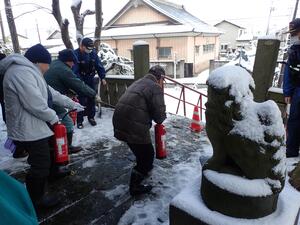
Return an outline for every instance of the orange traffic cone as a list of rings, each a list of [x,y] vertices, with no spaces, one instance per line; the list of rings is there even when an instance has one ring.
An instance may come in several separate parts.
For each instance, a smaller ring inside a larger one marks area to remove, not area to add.
[[[198,106],[195,106],[194,109],[193,115],[192,122],[190,127],[193,132],[197,132],[197,133],[201,132],[203,128],[200,123],[200,119],[199,115]]]

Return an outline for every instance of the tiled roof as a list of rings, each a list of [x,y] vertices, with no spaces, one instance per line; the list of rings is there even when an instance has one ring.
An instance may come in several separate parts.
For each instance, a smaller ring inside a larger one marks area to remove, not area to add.
[[[168,1],[164,0],[140,0],[140,2],[142,2],[147,5],[159,12],[165,15],[174,21],[175,21],[175,24],[182,25],[188,25],[192,27],[193,27],[196,32],[211,33],[215,34],[218,33],[222,33],[215,27],[204,22],[198,18],[187,12],[183,6],[177,5],[173,3],[169,3]],[[121,16],[125,13],[125,11],[129,10],[136,0],[131,0],[122,8],[120,12],[117,13],[115,17],[114,17],[107,23],[105,27],[108,28]]]

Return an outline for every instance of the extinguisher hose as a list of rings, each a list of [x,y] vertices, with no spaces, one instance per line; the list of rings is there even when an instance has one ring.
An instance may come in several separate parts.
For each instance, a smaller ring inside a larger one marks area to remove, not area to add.
[[[62,120],[68,115],[72,112],[76,111],[76,109],[73,109],[65,113],[61,120]]]

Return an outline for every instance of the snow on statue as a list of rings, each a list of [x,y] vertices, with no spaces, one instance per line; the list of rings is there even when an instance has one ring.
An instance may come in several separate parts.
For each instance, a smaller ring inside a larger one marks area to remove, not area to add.
[[[285,131],[283,125],[279,109],[273,100],[260,103],[253,102],[253,92],[255,85],[251,75],[243,68],[236,66],[224,66],[212,72],[207,82],[208,86],[208,101],[206,104],[206,130],[213,147],[214,154],[203,167],[203,172],[201,190],[202,197],[207,207],[213,210],[229,216],[241,218],[259,218],[270,214],[276,210],[278,197],[284,186],[285,178],[285,152],[283,147]]]

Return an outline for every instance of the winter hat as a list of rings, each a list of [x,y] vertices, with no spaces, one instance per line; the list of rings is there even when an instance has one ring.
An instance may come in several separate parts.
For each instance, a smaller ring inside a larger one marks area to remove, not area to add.
[[[162,75],[165,75],[165,70],[163,69],[164,68],[158,65],[151,67],[149,71],[149,73],[155,76],[157,80],[160,80]]]
[[[94,47],[94,43],[92,39],[88,38],[83,38],[81,41],[81,45],[82,45],[88,49],[88,50],[92,50]]]
[[[26,52],[24,56],[33,63],[43,63],[50,64],[51,62],[51,56],[47,49],[43,46],[41,44],[37,44],[29,48]]]
[[[300,18],[297,18],[295,19],[289,23],[289,31],[288,29],[287,33],[291,33],[292,36],[296,35],[299,31],[300,33]]]
[[[62,61],[63,62],[72,62],[76,63],[78,62],[77,58],[72,49],[65,49],[61,51],[60,50],[58,57],[58,59]]]

